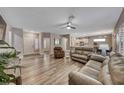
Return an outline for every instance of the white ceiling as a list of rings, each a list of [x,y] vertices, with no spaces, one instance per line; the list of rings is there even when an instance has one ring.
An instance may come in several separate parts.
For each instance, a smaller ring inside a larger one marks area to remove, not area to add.
[[[49,32],[54,33],[61,34],[65,34],[70,33],[76,36],[89,35],[105,33],[109,33],[112,32],[115,25],[121,13],[122,9],[123,8],[101,8],[97,7],[91,8],[83,8],[85,7],[80,8],[76,7],[77,8],[67,7],[63,8],[65,7],[47,8],[43,7],[39,8],[23,8],[9,8],[5,7],[7,8],[0,8],[0,10],[4,16],[7,20],[8,23],[14,27],[15,27],[21,28],[33,31]],[[68,21],[68,17],[71,15],[74,15],[75,17],[72,21],[72,23],[76,24],[76,29],[74,30],[61,29],[58,25],[64,23]]]

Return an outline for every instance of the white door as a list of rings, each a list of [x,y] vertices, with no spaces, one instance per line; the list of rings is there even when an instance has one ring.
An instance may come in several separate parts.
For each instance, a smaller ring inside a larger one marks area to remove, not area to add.
[[[44,51],[49,51],[50,49],[50,38],[45,38],[43,39],[44,41],[43,40],[44,44],[43,43],[44,47]]]
[[[34,52],[34,37],[33,33],[24,33],[24,55],[31,54],[35,53]]]

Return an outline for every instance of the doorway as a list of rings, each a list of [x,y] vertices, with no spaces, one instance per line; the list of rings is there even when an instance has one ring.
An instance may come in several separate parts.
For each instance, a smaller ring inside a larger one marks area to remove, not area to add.
[[[67,38],[63,37],[62,40],[62,46],[64,51],[66,51],[67,50],[68,40]]]
[[[46,37],[44,38],[43,39],[43,44],[44,52],[49,52],[50,48],[50,38]]]
[[[102,51],[102,55],[106,56],[107,54],[106,55],[106,50],[109,50],[110,49],[108,44],[106,43],[103,43],[99,44],[99,49],[103,50]]]

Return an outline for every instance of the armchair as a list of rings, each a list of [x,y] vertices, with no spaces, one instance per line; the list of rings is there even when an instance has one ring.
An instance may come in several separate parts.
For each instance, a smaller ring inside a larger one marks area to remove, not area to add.
[[[54,57],[57,58],[62,58],[66,55],[65,54],[61,47],[55,47],[54,50]]]

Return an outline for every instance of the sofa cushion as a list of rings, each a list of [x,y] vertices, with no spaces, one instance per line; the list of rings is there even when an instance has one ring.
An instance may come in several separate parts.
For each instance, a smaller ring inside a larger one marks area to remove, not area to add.
[[[106,85],[108,85],[112,84],[111,76],[110,75],[108,67],[108,64],[105,64],[100,71],[98,78],[99,81]]]
[[[88,51],[92,52],[93,50],[93,48],[89,47],[82,47],[83,52],[84,51]]]
[[[83,51],[82,54],[87,56],[92,52],[85,51]]]
[[[82,51],[81,50],[77,50],[76,49],[75,54],[82,54]]]
[[[82,50],[82,47],[75,47],[75,50]]]
[[[106,58],[103,56],[95,54],[92,54],[90,59],[93,60],[101,62],[103,62]]]
[[[69,76],[69,85],[102,85],[102,83],[95,79],[93,79],[93,78],[79,72],[74,71],[70,73]]]
[[[112,82],[115,84],[124,84],[124,56],[116,54],[115,55],[111,57],[109,64],[109,69],[111,76]]]
[[[73,60],[78,61],[82,63],[87,63],[87,61],[79,58],[73,57],[71,57]]]
[[[79,58],[84,60],[88,60],[88,57],[85,55],[76,54],[72,54],[72,58],[73,57]]]
[[[89,60],[87,64],[85,65],[88,66],[96,70],[100,71],[101,69],[102,63],[94,60]]]
[[[85,65],[82,69],[81,68],[79,72],[83,73],[84,74],[97,80],[98,78],[98,73],[100,72],[90,67],[86,66]]]

